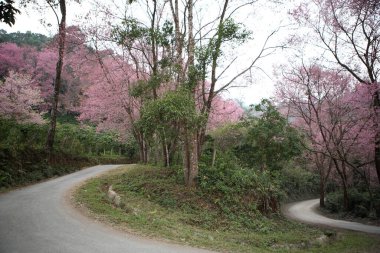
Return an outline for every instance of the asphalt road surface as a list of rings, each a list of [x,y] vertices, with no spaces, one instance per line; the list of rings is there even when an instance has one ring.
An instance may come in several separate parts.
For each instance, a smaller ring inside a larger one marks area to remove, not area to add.
[[[338,220],[328,218],[318,213],[317,208],[319,204],[319,199],[314,199],[310,200],[304,201],[288,204],[283,209],[283,214],[289,218],[298,220],[306,223],[326,226],[363,232],[374,234],[380,234],[380,227],[362,224],[361,223]]]
[[[141,238],[129,234],[116,231],[85,217],[67,203],[65,196],[69,190],[77,184],[95,175],[119,167],[114,165],[104,165],[88,168],[65,176],[0,195],[0,253],[101,253],[116,253],[120,252],[127,253],[180,253],[211,252],[204,250]]]

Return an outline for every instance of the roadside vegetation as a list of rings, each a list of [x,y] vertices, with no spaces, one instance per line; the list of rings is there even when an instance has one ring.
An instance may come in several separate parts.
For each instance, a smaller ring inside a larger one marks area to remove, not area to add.
[[[227,252],[376,252],[380,246],[380,239],[358,233],[344,232],[316,228],[287,220],[278,214],[263,215],[248,196],[245,201],[240,201],[243,195],[236,192],[227,192],[215,191],[214,186],[205,186],[188,190],[183,184],[181,170],[170,168],[163,168],[141,165],[129,165],[124,168],[106,175],[88,181],[75,192],[75,200],[78,204],[87,208],[92,216],[117,228],[145,236],[163,239],[183,244]],[[121,197],[121,204],[118,208],[111,204],[107,197],[107,190],[110,185]],[[227,178],[219,180],[220,186],[230,184]]]
[[[57,129],[57,136],[55,144],[55,150],[49,163],[46,159],[47,155],[44,148],[47,129],[47,125],[31,124],[21,124],[11,120],[0,118],[0,190],[5,190],[11,187],[20,186],[37,182],[41,180],[70,173],[88,166],[100,164],[124,164],[134,162],[136,152],[134,144],[126,142],[122,143],[116,139],[114,134],[110,133],[97,133],[94,127],[88,126],[81,126],[75,121],[75,117],[60,117]]]

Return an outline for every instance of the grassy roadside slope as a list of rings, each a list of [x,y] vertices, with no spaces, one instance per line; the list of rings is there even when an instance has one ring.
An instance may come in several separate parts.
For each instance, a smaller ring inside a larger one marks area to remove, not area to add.
[[[85,156],[75,155],[58,152],[53,153],[51,165],[46,162],[47,153],[43,150],[30,149],[16,152],[12,152],[9,150],[0,148],[0,192],[5,192],[15,188],[37,183],[41,181],[75,172],[84,168],[101,164],[126,164],[131,163],[131,160],[125,157],[119,156]]]
[[[152,168],[147,166],[134,165],[88,181],[76,191],[75,198],[78,203],[87,207],[94,216],[123,230],[132,231],[138,234],[172,241],[188,245],[228,252],[376,252],[380,247],[380,238],[373,237],[357,233],[341,232],[315,228],[287,220],[278,215],[267,217],[257,214],[250,214],[244,217],[226,213],[218,205],[218,196],[213,196],[196,189],[189,190],[177,183],[179,176],[176,171],[169,169]],[[122,208],[116,208],[107,201],[105,190],[111,183],[116,192],[122,196]]]

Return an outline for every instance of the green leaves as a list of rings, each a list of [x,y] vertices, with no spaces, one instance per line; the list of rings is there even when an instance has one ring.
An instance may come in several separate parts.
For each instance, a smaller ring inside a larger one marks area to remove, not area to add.
[[[287,120],[283,118],[274,106],[268,101],[268,100],[264,100],[259,104],[254,107],[255,111],[262,114],[258,117],[250,116],[243,124],[247,129],[247,136],[244,144],[236,149],[237,156],[250,167],[259,167],[262,169],[278,170],[282,168],[284,163],[285,163],[301,153],[301,144],[302,140],[298,132],[288,124]]]
[[[173,25],[170,21],[165,21],[161,27],[156,29],[152,29],[147,27],[136,19],[134,18],[125,18],[120,25],[116,25],[113,29],[111,35],[114,40],[120,45],[132,47],[133,43],[138,41],[147,43],[147,44],[151,45],[154,40],[159,46],[168,47],[172,44],[174,35],[173,30],[174,30]]]
[[[222,39],[224,42],[228,41],[232,42],[236,42],[240,44],[245,42],[250,38],[251,32],[245,29],[241,23],[235,23],[235,21],[231,18],[227,18],[224,22],[221,30],[219,31],[223,34]]]
[[[127,18],[129,19],[124,19],[121,23],[121,25],[115,26],[111,34],[112,38],[120,45],[128,46],[132,46],[133,42],[138,39],[142,39],[148,35],[148,29],[142,26],[136,19],[132,18]]]
[[[220,24],[216,33],[208,42],[206,45],[200,46],[195,49],[195,54],[197,61],[196,67],[201,74],[202,80],[206,80],[206,69],[209,67],[213,60],[219,60],[220,57],[223,56],[224,45],[229,43],[232,46],[237,46],[233,44],[239,45],[247,41],[251,37],[251,32],[246,29],[241,23],[237,23],[231,18],[229,18]]]
[[[11,26],[15,24],[15,15],[18,13],[20,13],[20,10],[19,10],[13,6],[15,5],[13,0],[3,0],[1,1],[0,2],[0,22],[3,22]]]
[[[138,124],[142,127],[147,134],[152,134],[158,131],[164,131],[173,132],[175,128],[191,128],[197,126],[201,122],[201,118],[196,111],[194,106],[195,102],[190,93],[184,90],[177,91],[171,91],[164,95],[163,97],[156,100],[147,102],[144,106],[141,113],[141,118]]]

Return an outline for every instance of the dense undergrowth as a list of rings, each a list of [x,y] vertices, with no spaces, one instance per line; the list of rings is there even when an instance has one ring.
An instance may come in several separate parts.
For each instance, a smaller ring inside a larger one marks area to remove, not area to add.
[[[90,180],[76,192],[76,200],[90,209],[93,214],[106,220],[122,229],[133,229],[136,233],[173,240],[181,243],[223,251],[232,252],[359,252],[375,252],[380,245],[380,240],[352,233],[339,233],[329,230],[315,229],[308,226],[286,220],[280,214],[262,215],[257,208],[257,201],[248,197],[242,201],[240,194],[226,191],[223,195],[219,190],[209,190],[204,186],[196,188],[186,188],[181,182],[180,171],[173,169],[165,169],[136,165],[134,167],[128,166],[123,170]],[[109,203],[106,196],[106,188],[112,184],[113,188],[122,198],[122,206],[118,208]]]
[[[342,218],[346,217],[367,218],[371,220],[375,220],[380,221],[380,188],[373,189],[371,193],[367,191],[360,191],[357,187],[353,187],[348,190],[349,197],[348,209],[344,209],[343,200],[343,192],[339,191],[328,193],[326,199],[326,205],[325,209],[330,212],[334,214],[338,214]]]
[[[75,121],[74,117],[60,117],[57,127],[56,139],[53,154],[48,164],[47,159],[47,154],[44,147],[47,130],[47,125],[29,124],[20,124],[12,120],[0,119],[0,189],[29,184],[45,179],[66,174],[88,166],[99,164],[123,164],[130,163],[135,161],[135,148],[133,143],[127,142],[125,144],[118,141],[114,134],[110,133],[97,133],[94,127],[88,126],[81,126]]]

